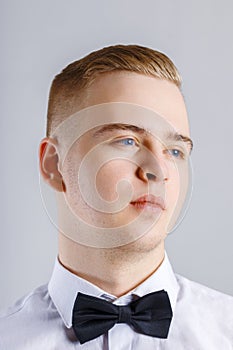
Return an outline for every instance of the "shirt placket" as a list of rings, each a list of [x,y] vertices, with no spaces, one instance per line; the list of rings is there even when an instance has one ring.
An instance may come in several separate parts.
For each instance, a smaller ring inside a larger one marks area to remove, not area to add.
[[[131,327],[127,324],[123,323],[117,323],[108,332],[108,350],[130,350],[133,342],[134,332]],[[128,303],[132,301],[132,295],[127,295],[129,296],[125,296],[118,299],[113,303],[116,305],[125,305],[130,304]]]
[[[130,326],[126,324],[116,324],[113,328],[109,330],[108,335],[108,350],[131,350],[131,347],[133,343],[133,339],[134,333]]]

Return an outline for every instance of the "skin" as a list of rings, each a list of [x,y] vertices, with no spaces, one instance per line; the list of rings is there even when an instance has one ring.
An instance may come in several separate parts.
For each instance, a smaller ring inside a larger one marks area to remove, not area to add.
[[[61,169],[58,168],[59,150],[62,145],[52,138],[44,138],[40,145],[40,169],[42,177],[57,191],[65,191],[66,196],[73,210],[87,222],[91,223],[98,227],[114,227],[127,224],[137,217],[139,213],[130,203],[121,211],[113,214],[100,212],[91,208],[83,199],[72,175],[72,169],[79,169],[83,157],[97,144],[101,144],[96,157],[100,162],[105,151],[117,153],[127,159],[114,159],[101,166],[96,178],[96,188],[101,197],[107,201],[113,201],[120,197],[116,185],[123,179],[127,179],[133,188],[132,199],[136,199],[150,189],[150,193],[157,194],[157,189],[166,191],[166,209],[160,212],[156,223],[149,232],[133,242],[114,248],[95,248],[82,245],[70,239],[59,231],[59,259],[63,266],[72,272],[98,286],[114,296],[119,297],[131,290],[141,283],[157,270],[164,258],[164,241],[167,235],[167,226],[179,195],[179,177],[174,162],[174,158],[154,136],[149,134],[143,136],[131,131],[117,130],[93,140],[93,129],[85,134],[75,143]],[[152,110],[159,114],[177,130],[180,134],[189,136],[189,127],[186,109],[182,95],[176,85],[168,81],[130,72],[114,72],[100,75],[88,89],[83,103],[73,103],[72,110],[67,111],[67,116],[84,108],[102,103],[115,102],[127,102],[139,105]],[[143,158],[143,164],[133,162],[135,155],[146,150],[150,151],[156,158],[156,162],[145,154]],[[151,210],[146,210],[142,217],[142,223],[154,219],[155,214]],[[115,142],[129,137],[139,141],[140,147],[129,146],[127,141]],[[60,222],[65,223],[67,219],[60,211],[59,216]],[[156,178],[149,178],[145,175],[149,173],[161,174]],[[186,160],[176,160],[176,166],[182,167]],[[189,152],[188,146],[185,151]]]

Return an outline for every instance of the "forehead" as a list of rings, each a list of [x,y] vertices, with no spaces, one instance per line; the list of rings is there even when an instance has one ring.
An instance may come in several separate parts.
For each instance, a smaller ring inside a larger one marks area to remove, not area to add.
[[[132,103],[151,110],[165,119],[176,129],[185,134],[189,134],[189,126],[186,109],[183,97],[180,91],[176,85],[168,81],[141,74],[129,72],[114,72],[100,75],[85,92],[85,97],[82,103],[77,106],[77,110],[104,103],[121,102]],[[121,122],[119,120],[115,122]]]

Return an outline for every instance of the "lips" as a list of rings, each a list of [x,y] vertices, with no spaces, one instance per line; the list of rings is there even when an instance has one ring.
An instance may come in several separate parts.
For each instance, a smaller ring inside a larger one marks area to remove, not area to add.
[[[149,207],[156,208],[160,208],[163,210],[165,210],[165,203],[162,197],[157,197],[153,195],[149,194],[151,195],[145,195],[140,197],[134,201],[131,202],[132,205],[139,208]]]

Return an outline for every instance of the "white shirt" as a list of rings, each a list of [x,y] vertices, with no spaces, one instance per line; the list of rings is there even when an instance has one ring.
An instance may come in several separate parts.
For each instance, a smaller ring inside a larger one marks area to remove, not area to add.
[[[214,350],[233,350],[233,297],[217,292],[174,273],[168,259],[167,255],[157,271],[134,290],[119,298],[113,296],[87,281],[69,272],[56,261],[51,279],[48,285],[41,286],[25,297],[20,300],[12,307],[0,314],[0,350],[73,350],[77,349],[90,350]],[[105,334],[81,345],[76,338],[72,329],[72,311],[74,302],[78,292],[102,298],[111,301],[117,305],[125,305],[132,301],[134,294],[140,296],[163,289],[167,291],[173,312],[173,317],[167,339],[160,339],[137,333],[127,324],[117,324]]]

